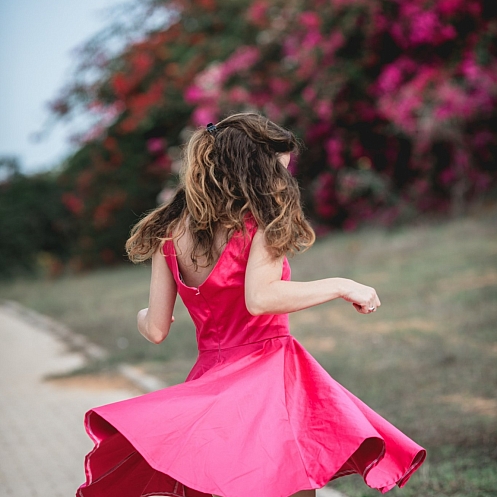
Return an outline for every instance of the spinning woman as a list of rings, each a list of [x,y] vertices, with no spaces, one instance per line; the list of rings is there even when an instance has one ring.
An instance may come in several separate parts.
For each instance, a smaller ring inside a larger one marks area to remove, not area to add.
[[[298,144],[293,134],[258,114],[235,114],[216,124],[195,131],[186,148],[180,185],[172,199],[143,218],[134,228],[126,247],[133,262],[153,259],[149,307],[138,312],[138,327],[143,336],[154,343],[161,343],[169,334],[176,295],[180,295],[195,323],[199,355],[185,383],[88,411],[85,426],[96,447],[86,458],[87,479],[77,492],[80,497],[140,497],[160,495],[198,497],[309,497],[331,480],[352,473],[360,473],[368,485],[385,493],[396,485],[403,486],[425,458],[425,451],[330,377],[290,333],[287,314],[342,297],[362,314],[374,313],[381,303],[374,289],[348,279],[332,277],[310,282],[290,282],[290,268],[285,255],[311,247],[315,235],[303,215],[297,182],[287,170],[291,152],[297,152]]]

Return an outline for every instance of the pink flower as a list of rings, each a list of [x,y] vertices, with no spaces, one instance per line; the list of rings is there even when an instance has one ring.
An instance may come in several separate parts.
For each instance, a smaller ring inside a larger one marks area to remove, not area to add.
[[[319,175],[316,183],[317,187],[315,191],[316,212],[324,219],[331,219],[335,214],[337,210],[335,195],[335,180],[333,174],[326,172]]]
[[[470,15],[477,17],[481,16],[482,12],[482,2],[479,0],[467,0],[465,7],[466,7],[467,11]]]
[[[164,140],[161,138],[150,138],[146,143],[148,151],[153,154],[158,154],[163,152],[165,147],[164,146]]]
[[[289,90],[291,85],[290,85],[289,81],[282,78],[272,78],[269,83],[270,89],[277,95],[282,96],[288,92]]]
[[[400,84],[402,80],[402,72],[395,62],[386,66],[380,75],[378,79],[378,86],[380,90],[384,93],[390,92],[397,88]]]
[[[262,107],[273,100],[273,95],[268,91],[260,91],[256,93],[255,92],[251,94],[251,103],[256,106],[258,107]]]
[[[457,37],[457,33],[455,29],[452,25],[448,24],[450,25],[443,26],[440,31],[440,37],[441,41],[444,41],[451,40]]]
[[[317,46],[321,43],[323,38],[320,32],[318,31],[311,31],[307,33],[302,42],[302,46],[307,49],[311,49]]]
[[[412,19],[410,41],[415,45],[425,43],[431,43],[437,36],[440,25],[437,17],[433,11],[426,11],[421,13],[420,13]]]
[[[403,48],[407,48],[407,44],[405,38],[405,31],[403,27],[399,22],[395,22],[392,26],[390,30],[390,32],[394,40]]]
[[[326,60],[328,64],[331,64],[335,54],[338,49],[339,49],[344,45],[346,40],[342,32],[337,30],[330,35],[328,39],[323,39],[322,44],[322,49],[326,56]]]
[[[468,117],[472,112],[472,105],[468,106],[467,97],[463,89],[456,86],[448,81],[445,81],[434,89],[435,97],[439,103],[434,112],[434,117],[439,120],[449,119],[450,118],[461,118]]]
[[[193,104],[201,101],[204,94],[203,90],[198,87],[198,86],[194,84],[189,86],[186,90],[184,94],[185,101],[188,103]]]
[[[260,57],[260,52],[258,48],[253,46],[243,46],[239,48],[221,65],[222,68],[223,82],[226,77],[239,71],[242,71],[250,68]]]
[[[283,52],[284,56],[292,60],[297,58],[300,45],[299,39],[295,36],[289,35],[284,39],[283,44]]]
[[[262,0],[256,0],[250,7],[248,11],[248,19],[252,21],[255,24],[262,24],[265,20],[268,7],[267,2]]]
[[[446,168],[440,173],[439,177],[442,184],[446,186],[450,184],[454,181],[455,177],[454,171],[450,168]]]
[[[464,4],[465,0],[439,0],[438,9],[441,13],[443,15],[448,17],[452,16],[458,12],[464,10]]]
[[[325,149],[327,153],[327,157],[328,163],[333,169],[337,169],[341,168],[344,164],[344,160],[342,155],[343,149],[342,141],[338,138],[330,138],[325,144]]]
[[[199,126],[203,125],[204,126],[210,122],[217,122],[218,118],[218,110],[214,107],[197,107],[192,114],[192,120],[195,124]]]
[[[321,119],[326,121],[331,120],[333,111],[332,102],[325,100],[320,100],[315,104],[315,109],[317,116]]]
[[[225,80],[225,74],[224,65],[217,63],[213,63],[198,75],[195,79],[194,85],[195,84],[206,94],[212,94],[218,92],[220,87]]]
[[[314,143],[324,139],[330,133],[331,127],[331,123],[328,121],[323,121],[316,124],[311,125],[308,129],[306,134],[305,141],[310,143]]]
[[[373,15],[375,29],[376,31],[381,32],[385,30],[388,26],[389,22],[382,11],[375,11]]]
[[[168,156],[164,155],[159,156],[157,159],[153,164],[156,169],[169,170],[170,170],[171,163],[171,159]]]
[[[471,82],[477,81],[480,75],[481,70],[472,56],[474,54],[470,54],[472,55],[467,57],[461,62],[461,71],[464,76]]]
[[[299,19],[300,23],[307,28],[315,30],[319,28],[321,24],[321,20],[319,16],[316,12],[307,11],[300,13]]]
[[[307,103],[311,103],[316,97],[317,96],[316,92],[312,86],[308,86],[302,91],[302,96]]]

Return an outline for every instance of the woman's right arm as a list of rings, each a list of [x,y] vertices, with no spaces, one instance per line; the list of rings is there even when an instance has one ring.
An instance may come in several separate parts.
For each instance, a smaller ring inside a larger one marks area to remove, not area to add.
[[[374,289],[346,278],[328,278],[320,280],[305,282],[286,281],[281,280],[283,257],[273,260],[266,246],[262,229],[255,234],[252,243],[246,272],[245,287],[245,296],[246,306],[249,312],[254,315],[269,314],[280,314],[293,312],[317,305],[338,298],[342,298],[352,303],[358,312],[366,314],[370,313],[369,309],[373,307],[378,308],[381,303]]]
[[[174,318],[172,315],[177,293],[176,283],[163,255],[161,249],[157,249],[152,258],[152,266],[149,301],[149,307],[139,311],[137,317],[137,323],[139,332],[148,340],[153,343],[157,344],[163,341],[167,336]]]

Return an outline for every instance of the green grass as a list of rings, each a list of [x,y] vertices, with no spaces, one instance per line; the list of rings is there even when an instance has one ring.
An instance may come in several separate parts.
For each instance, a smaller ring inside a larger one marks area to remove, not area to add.
[[[430,447],[429,457],[420,469],[402,489],[395,488],[386,495],[397,497],[495,497],[497,488],[497,468],[496,453],[487,448],[471,449],[464,449],[454,446]],[[365,486],[361,477],[355,475],[334,481],[331,487],[344,493],[349,497],[378,497],[378,492]]]
[[[109,362],[167,361],[173,359],[189,359],[193,361],[196,355],[196,346],[194,328],[185,309],[178,300],[175,316],[174,331],[163,345],[159,346],[149,343],[136,330],[136,315],[138,310],[148,305],[148,298],[150,278],[150,266],[130,266],[98,271],[78,276],[66,276],[56,280],[20,280],[0,285],[0,297],[17,301],[28,307],[59,320],[75,331],[85,335],[108,350],[110,354]]]
[[[360,315],[350,304],[339,300],[291,315],[292,332],[337,380],[419,443],[428,448],[428,461],[403,490],[394,490],[391,495],[434,497],[497,496],[497,209],[493,207],[477,214],[445,223],[437,222],[390,231],[366,230],[350,234],[332,234],[321,240],[309,251],[291,260],[294,280],[306,280],[328,276],[348,277],[376,288],[383,306],[374,314]],[[136,312],[148,302],[149,268],[131,266],[52,281],[16,281],[0,285],[0,297],[12,299],[56,318],[105,347],[110,353],[110,361],[135,361],[172,384],[183,380],[196,356],[194,330],[184,307],[178,302],[175,311],[176,322],[168,339],[159,346],[148,344],[136,331]],[[366,497],[379,494],[369,490],[357,477],[346,477],[331,484],[351,497]]]

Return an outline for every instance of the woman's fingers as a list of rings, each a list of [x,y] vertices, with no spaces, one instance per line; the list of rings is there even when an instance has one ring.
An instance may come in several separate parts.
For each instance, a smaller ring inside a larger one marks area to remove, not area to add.
[[[381,303],[375,289],[371,287],[358,283],[352,280],[345,280],[346,283],[342,298],[352,303],[357,311],[363,314],[368,314],[376,311],[381,305]]]
[[[374,303],[370,303],[362,305],[356,304],[358,303],[353,303],[353,305],[357,311],[363,314],[369,314],[376,311],[381,304],[381,302],[377,298]]]

